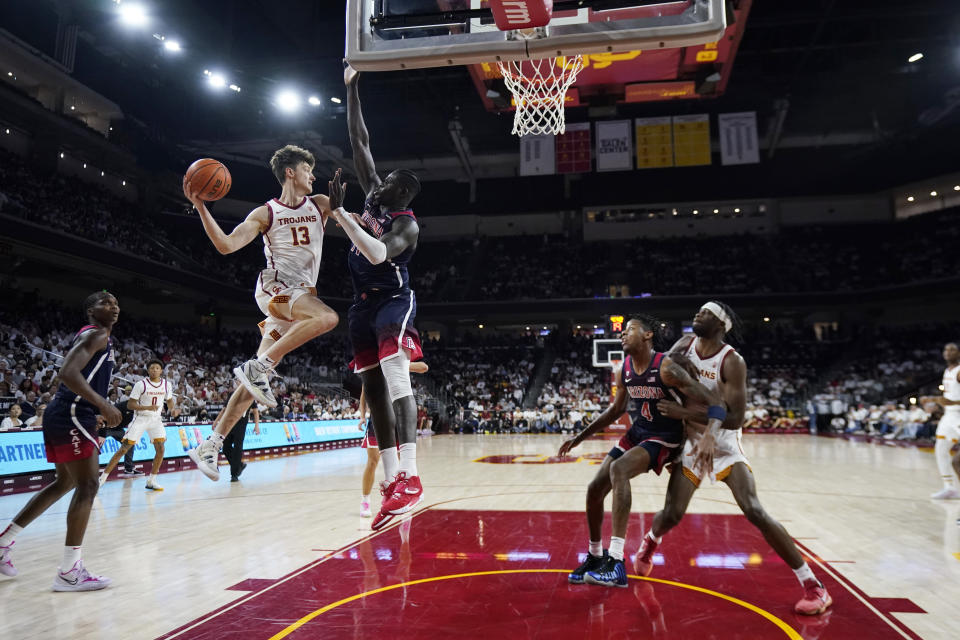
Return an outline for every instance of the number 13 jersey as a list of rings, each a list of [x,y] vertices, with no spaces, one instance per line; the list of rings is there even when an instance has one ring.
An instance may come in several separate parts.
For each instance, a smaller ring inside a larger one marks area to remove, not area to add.
[[[324,224],[322,212],[310,198],[305,196],[299,204],[293,207],[288,206],[275,199],[265,203],[269,213],[269,226],[263,233],[264,253],[266,260],[266,270],[276,272],[263,280],[277,281],[287,288],[296,287],[315,287],[320,267],[324,230]]]

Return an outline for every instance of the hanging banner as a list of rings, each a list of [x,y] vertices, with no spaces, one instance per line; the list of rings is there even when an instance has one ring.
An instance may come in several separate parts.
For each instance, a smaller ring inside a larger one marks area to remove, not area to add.
[[[556,171],[561,174],[570,173],[583,173],[591,171],[591,134],[589,121],[580,123],[567,123],[565,133],[556,137]]]
[[[619,121],[600,121],[596,122],[597,135],[596,153],[597,161],[597,171],[608,171],[631,170],[633,166],[633,157],[631,124],[629,120],[621,120]]]
[[[719,114],[718,121],[722,165],[735,165],[755,163],[759,163],[759,154],[756,115],[756,111]]]
[[[520,176],[552,175],[556,173],[555,144],[556,137],[552,135],[528,135],[520,138],[521,149]]]
[[[674,152],[670,117],[655,117],[653,118],[639,118],[635,119],[637,158],[636,165],[638,169],[674,166]]]
[[[711,165],[711,155],[709,119],[709,114],[691,114],[693,115],[672,116],[675,165],[679,167],[684,166]]]

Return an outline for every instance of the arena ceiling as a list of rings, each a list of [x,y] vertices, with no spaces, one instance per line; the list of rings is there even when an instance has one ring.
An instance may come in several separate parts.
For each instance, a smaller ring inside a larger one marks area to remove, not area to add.
[[[783,122],[774,156],[767,148],[761,166],[724,176],[697,170],[675,173],[656,187],[667,191],[709,189],[712,196],[743,195],[744,185],[755,185],[754,196],[800,182],[817,185],[813,192],[875,189],[956,169],[951,143],[960,131],[960,12],[953,0],[794,1],[762,0],[753,3],[726,94],[714,100],[620,105],[599,115],[622,118],[689,113],[757,110],[761,138],[767,141],[779,118]],[[52,57],[58,58],[58,33],[71,23],[78,26],[73,76],[118,104],[131,122],[141,123],[143,145],[158,144],[180,149],[184,159],[198,153],[223,156],[237,162],[261,163],[275,147],[291,140],[318,150],[320,176],[350,155],[343,107],[328,100],[343,95],[341,59],[345,45],[342,3],[307,0],[213,0],[146,3],[156,21],[144,30],[123,29],[115,18],[113,1],[6,0],[0,7],[0,26]],[[517,153],[518,143],[510,133],[510,117],[486,111],[465,67],[363,74],[360,88],[376,157],[427,169],[428,179],[463,183],[462,167],[448,123],[459,119],[472,161],[492,178],[513,174],[496,171],[503,157]],[[270,102],[277,89],[290,85],[320,96],[322,105],[293,118],[280,114]],[[213,93],[204,85],[203,69],[222,69],[243,91]],[[178,57],[167,54],[150,35],[161,30],[182,40],[184,49]],[[593,187],[604,192],[616,190],[611,178],[597,177]],[[598,115],[578,107],[567,118],[580,121]],[[270,185],[261,170],[250,181],[258,191]],[[909,64],[908,57],[922,51],[923,60]]]

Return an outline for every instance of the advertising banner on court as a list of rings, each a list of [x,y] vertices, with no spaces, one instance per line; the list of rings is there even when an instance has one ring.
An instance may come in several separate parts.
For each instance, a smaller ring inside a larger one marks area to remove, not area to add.
[[[363,432],[357,429],[357,419],[337,420],[286,422],[260,422],[259,433],[254,433],[254,423],[248,423],[244,443],[244,450],[325,442],[363,437]],[[54,465],[46,461],[42,431],[26,431],[20,432],[0,433],[0,476],[54,469]],[[166,426],[165,459],[185,456],[187,450],[194,447],[212,433],[211,423]],[[134,446],[134,461],[152,460],[154,453],[153,446],[145,434]],[[101,465],[107,464],[120,445],[115,439],[107,438],[101,448],[99,459]]]
[[[597,171],[608,171],[629,170],[633,168],[633,141],[630,120],[620,120],[618,121],[600,121],[596,123],[597,133],[597,144],[596,148],[597,164]]]
[[[721,151],[722,165],[735,165],[755,163],[759,163],[758,135],[755,111],[719,114],[718,121]]]
[[[552,175],[556,173],[555,146],[556,137],[552,135],[528,135],[520,138],[521,151],[520,168],[520,176]]]

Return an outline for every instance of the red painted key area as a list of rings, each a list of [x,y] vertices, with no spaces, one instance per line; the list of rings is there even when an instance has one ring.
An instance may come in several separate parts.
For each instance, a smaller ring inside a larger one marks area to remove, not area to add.
[[[521,638],[538,639],[695,638],[836,640],[854,638],[889,639],[918,637],[890,616],[888,609],[919,611],[906,600],[870,600],[860,590],[820,564],[810,564],[835,601],[831,611],[815,617],[796,616],[791,609],[802,592],[792,572],[742,515],[689,515],[664,540],[655,558],[655,568],[649,579],[632,578],[627,589],[568,584],[566,574],[580,563],[587,543],[585,516],[571,512],[472,511],[427,509],[398,524],[309,565],[277,581],[247,581],[254,592],[163,637],[211,640],[221,638],[359,639],[364,638]],[[635,553],[637,543],[650,520],[650,514],[636,514],[631,521],[627,553]]]

